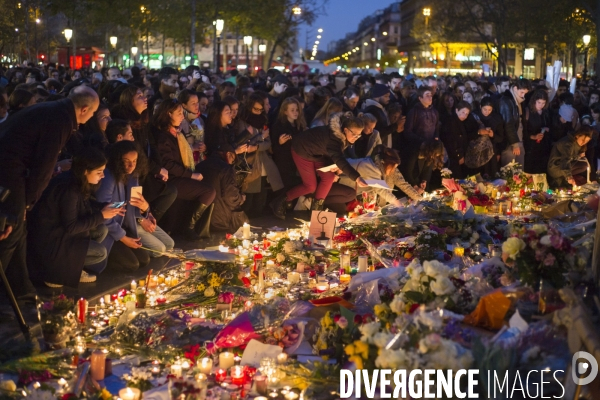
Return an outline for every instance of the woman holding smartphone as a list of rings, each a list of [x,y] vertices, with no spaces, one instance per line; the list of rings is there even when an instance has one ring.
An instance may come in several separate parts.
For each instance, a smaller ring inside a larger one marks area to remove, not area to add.
[[[109,232],[103,221],[124,215],[125,209],[112,208],[110,203],[103,207],[90,199],[92,192],[103,178],[107,160],[99,149],[86,148],[74,156],[71,171],[60,174],[52,180],[28,219],[30,226],[28,234],[28,260],[35,277],[41,279],[49,287],[58,288],[64,285],[76,288],[80,282],[86,283],[96,281],[96,276],[83,271],[87,267],[104,261],[107,256],[107,250],[101,243]]]
[[[139,186],[139,176],[143,175],[146,167],[143,163],[138,163],[139,156],[138,149],[134,142],[124,140],[113,144],[110,148],[105,176],[95,193],[96,199],[99,203],[111,204],[121,202],[126,203],[120,208],[124,211],[104,221],[108,230],[108,234],[102,243],[108,252],[108,263],[113,268],[128,271],[134,271],[141,267],[145,267],[151,260],[147,250],[141,249],[142,243],[138,229],[137,218],[150,218],[150,206],[143,196],[131,197],[131,188]],[[107,262],[104,261],[86,268],[98,274],[102,272],[107,266]]]

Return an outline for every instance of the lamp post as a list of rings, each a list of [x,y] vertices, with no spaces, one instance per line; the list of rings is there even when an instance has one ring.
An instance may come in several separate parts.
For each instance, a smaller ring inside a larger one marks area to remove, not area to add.
[[[37,42],[37,26],[40,22],[40,19],[38,18],[35,19],[34,34],[34,43],[36,58],[36,65],[40,64],[39,63],[38,47]],[[36,12],[37,14],[37,9]]]
[[[251,64],[249,56],[249,50],[253,40],[252,36],[244,36],[243,41],[246,46],[246,58],[247,70],[247,74],[250,75],[251,68]]]
[[[116,47],[118,39],[116,36],[111,36],[109,39],[110,43],[113,48],[113,63],[116,63],[116,66],[118,66],[118,61],[116,51]]]
[[[136,56],[138,52],[138,47],[134,46],[135,47],[131,47],[131,53],[133,57],[133,62],[135,66],[136,63]]]
[[[266,51],[266,44],[262,44],[261,42],[258,47],[260,54],[262,55],[261,60],[261,68],[263,68],[264,58],[264,54]]]
[[[71,39],[73,35],[73,31],[71,28],[67,27],[64,31],[64,35],[67,41],[67,66],[70,67],[70,48],[69,44]]]
[[[147,67],[149,70],[149,18],[150,10],[146,8],[143,4],[140,8],[141,11],[144,16],[144,19],[146,27],[146,61]]]
[[[220,53],[221,35],[223,31],[224,27],[224,20],[220,19],[217,19],[214,23],[216,32],[217,40],[217,54],[215,66],[217,75],[220,69]]]
[[[582,39],[585,47],[584,59],[583,80],[584,81],[588,80],[587,79],[587,75],[588,71],[587,69],[588,61],[589,45],[591,40],[591,36],[589,35],[584,35]]]

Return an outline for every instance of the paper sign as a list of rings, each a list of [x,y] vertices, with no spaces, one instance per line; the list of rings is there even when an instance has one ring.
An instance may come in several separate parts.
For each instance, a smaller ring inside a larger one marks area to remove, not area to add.
[[[392,190],[384,180],[372,179],[364,179],[365,183],[370,187],[378,188],[381,189]]]
[[[264,358],[271,358],[276,359],[278,355],[282,352],[282,348],[276,345],[272,345],[264,344],[254,339],[252,339],[246,347],[242,356],[241,366],[250,365],[258,368],[260,365],[260,361]]]
[[[334,233],[336,221],[336,212],[312,211],[310,224],[309,229],[309,239],[312,243],[316,243],[316,238],[320,237],[323,231],[326,237],[332,238]]]
[[[339,169],[337,165],[335,164],[333,164],[328,166],[320,168],[317,170],[324,172],[329,172],[336,169]]]

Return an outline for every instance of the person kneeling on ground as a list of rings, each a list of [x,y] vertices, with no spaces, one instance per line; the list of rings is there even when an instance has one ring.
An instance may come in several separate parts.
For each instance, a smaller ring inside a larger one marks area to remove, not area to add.
[[[214,202],[214,210],[210,225],[214,229],[218,231],[225,231],[230,232],[235,231],[246,222],[249,222],[247,215],[240,208],[246,198],[236,185],[235,172],[233,166],[237,157],[235,150],[230,144],[223,142],[215,150],[211,156],[201,163],[197,165],[196,172],[201,173],[204,177],[204,181],[211,187],[215,189],[216,195]]]
[[[589,165],[585,158],[586,146],[591,139],[594,130],[588,126],[582,126],[572,135],[568,135],[556,142],[553,147],[550,156],[548,164],[548,182],[551,188],[558,188],[567,187],[570,185],[582,185],[587,182],[585,175]]]
[[[28,221],[30,225],[29,233],[28,260],[32,276],[43,280],[47,286],[55,288],[65,285],[76,288],[80,282],[88,283],[96,281],[96,276],[86,273],[83,268],[104,261],[107,256],[107,249],[100,244],[106,236],[108,231],[104,221],[124,214],[125,209],[114,208],[108,205],[103,208],[90,199],[91,193],[104,176],[106,159],[100,150],[93,148],[86,148],[74,157],[70,171],[60,174],[53,179],[33,211]]]

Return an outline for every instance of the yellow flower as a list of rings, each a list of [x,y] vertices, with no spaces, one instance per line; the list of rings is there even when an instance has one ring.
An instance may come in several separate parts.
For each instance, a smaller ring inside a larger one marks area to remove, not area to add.
[[[324,361],[328,361],[329,360],[329,356],[325,355],[321,356],[321,357]]]
[[[322,318],[321,323],[322,327],[324,328],[328,328],[332,326],[333,326],[333,320],[331,317],[331,313],[329,312],[327,312],[325,316]]]
[[[349,344],[345,346],[345,353],[350,356],[354,355],[355,351],[355,346],[353,344]]]
[[[378,304],[374,306],[374,311],[376,316],[381,319],[387,319],[391,310],[387,304]]]
[[[366,343],[359,340],[358,340],[354,342],[355,348],[355,354],[356,354],[360,355],[363,359],[367,359],[369,355],[369,345]]]
[[[197,288],[197,290],[203,292],[206,288],[205,284],[201,283],[200,283]]]
[[[349,356],[349,361],[354,363],[355,364],[357,369],[363,369],[363,359],[358,356],[351,356],[350,358]]]
[[[101,390],[100,397],[104,400],[108,400],[112,398],[112,394],[105,388]]]

